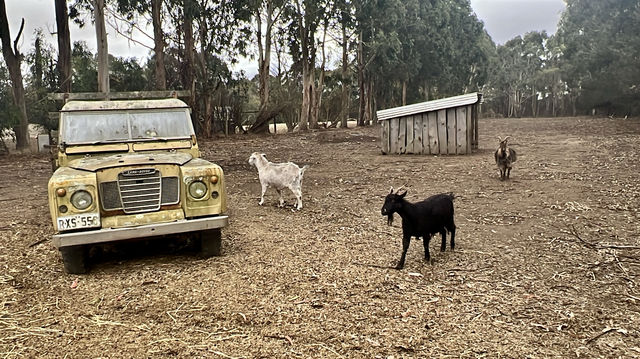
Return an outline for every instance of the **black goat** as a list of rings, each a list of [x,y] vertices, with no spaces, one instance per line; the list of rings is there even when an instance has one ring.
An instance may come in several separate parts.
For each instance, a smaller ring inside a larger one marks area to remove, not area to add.
[[[432,235],[438,233],[442,235],[441,251],[445,251],[446,245],[446,235],[447,231],[451,233],[450,244],[453,251],[455,244],[455,235],[456,227],[454,221],[453,193],[441,194],[434,195],[420,202],[411,203],[404,199],[408,191],[400,192],[400,188],[394,195],[392,186],[390,192],[386,197],[380,214],[388,216],[388,224],[391,225],[393,221],[393,214],[397,213],[402,217],[403,240],[403,249],[401,257],[395,269],[403,269],[407,252],[410,243],[411,237],[423,238],[425,260],[430,260],[429,243]]]
[[[499,141],[499,148],[495,151],[494,156],[496,164],[500,172],[500,179],[502,180],[509,179],[511,168],[512,170],[512,165],[517,159],[517,155],[516,151],[508,146],[507,141],[510,137],[509,135],[503,139],[500,137],[498,137]]]

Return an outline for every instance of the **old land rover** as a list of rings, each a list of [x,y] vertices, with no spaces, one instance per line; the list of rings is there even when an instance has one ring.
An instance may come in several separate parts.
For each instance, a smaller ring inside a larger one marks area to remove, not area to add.
[[[160,236],[186,232],[193,234],[203,256],[219,255],[221,250],[221,228],[227,225],[225,183],[222,168],[201,158],[188,107],[185,103],[177,99],[114,101],[68,101],[60,112],[58,146],[56,163],[58,167],[48,182],[48,199],[54,229],[53,244],[60,250],[66,272],[71,273],[83,273],[87,271],[86,262],[88,245],[135,238]]]

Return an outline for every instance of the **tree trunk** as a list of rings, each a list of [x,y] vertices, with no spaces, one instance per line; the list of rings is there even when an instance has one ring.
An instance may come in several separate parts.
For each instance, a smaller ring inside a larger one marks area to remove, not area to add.
[[[365,125],[371,125],[374,118],[375,99],[374,92],[375,94],[374,87],[374,82],[373,77],[369,77],[368,84],[368,88],[367,93],[368,97],[367,106],[367,116],[365,121]]]
[[[104,6],[105,8],[104,0],[95,0],[94,3],[95,27],[97,43],[98,71],[98,91],[107,94],[109,93],[109,76],[108,53],[108,48],[107,37],[104,18]]]
[[[309,128],[309,123],[310,111],[312,103],[313,84],[311,78],[312,74],[311,73],[309,57],[309,37],[308,30],[303,21],[303,13],[298,9],[299,19],[298,19],[301,43],[301,50],[302,74],[303,88],[301,110],[299,124],[299,130],[304,131]]]
[[[311,95],[313,88],[311,80],[310,82],[309,66],[308,61],[303,57],[302,62],[302,66],[303,70],[302,72],[303,88],[301,110],[299,122],[299,128],[302,132],[309,128],[309,111],[311,103]],[[303,49],[303,55],[305,52]]]
[[[195,81],[195,69],[194,71],[195,62],[193,30],[193,14],[195,5],[192,0],[183,0],[184,24],[183,22],[184,50],[184,88],[190,91],[189,105],[192,110],[192,122],[197,126],[199,116],[196,104]]]
[[[341,104],[341,111],[340,115],[341,125],[342,128],[347,128],[348,126],[349,107],[348,84],[348,41],[346,29],[347,26],[346,21],[346,10],[343,10],[342,17],[342,66],[341,73],[342,81]]]
[[[406,104],[407,85],[407,81],[405,80],[403,80],[402,85],[402,106],[405,106]]]
[[[151,0],[152,14],[152,18],[154,37],[155,72],[155,90],[166,90],[166,71],[164,61],[164,35],[162,29],[162,20],[161,16],[162,8],[162,0]]]
[[[70,93],[72,81],[71,73],[71,48],[69,27],[68,20],[68,10],[66,0],[55,0],[56,23],[57,27],[58,55],[58,61],[57,66],[59,77],[59,90],[64,93]]]
[[[268,123],[272,118],[273,109],[269,109],[269,103],[270,91],[269,87],[270,71],[270,61],[272,45],[272,29],[275,21],[274,16],[274,6],[273,1],[267,0],[266,7],[266,24],[263,44],[262,23],[262,7],[258,6],[256,10],[256,14],[258,53],[258,66],[259,96],[260,104],[256,120],[248,131],[255,133],[269,133]]]
[[[314,97],[313,96],[314,101],[312,105],[311,122],[311,128],[318,128],[319,118],[319,114],[321,106],[322,100],[324,82],[326,61],[326,54],[325,50],[326,36],[328,28],[328,21],[325,21],[323,31],[322,45],[321,52],[322,56],[322,60],[319,71],[320,72],[317,85],[314,89],[313,93]],[[315,74],[311,79],[315,78]],[[328,118],[326,120],[328,123]]]
[[[365,126],[365,110],[367,106],[366,101],[365,81],[364,66],[363,41],[362,34],[360,32],[358,40],[358,49],[357,53],[358,73],[359,99],[359,109],[358,126]]]
[[[266,18],[267,22],[265,36],[265,42],[262,48],[264,52],[261,51],[259,61],[259,82],[260,108],[263,112],[268,105],[270,92],[269,85],[271,52],[272,46],[272,37],[273,15],[274,10],[272,1],[267,1]],[[258,24],[261,26],[260,16],[258,14]],[[260,29],[257,36],[261,36],[261,31]],[[260,37],[259,42],[263,41]]]
[[[25,98],[22,73],[21,72],[21,55],[17,48],[18,41],[24,28],[24,17],[22,20],[20,29],[12,47],[5,4],[4,0],[0,1],[0,36],[2,44],[2,50],[4,59],[8,69],[12,85],[12,89],[14,102],[19,111],[19,124],[14,129],[16,137],[16,150],[23,150],[29,148],[28,120],[26,110]]]
[[[532,112],[532,117],[537,117],[537,94],[535,88],[532,88],[532,100],[531,104]]]
[[[43,64],[41,44],[41,36],[39,33],[37,38],[36,36],[34,47],[35,49],[34,53],[35,57],[34,62],[34,83],[36,90],[35,95],[36,93],[36,100],[39,100],[39,92],[43,87]]]
[[[195,56],[198,61],[200,71],[197,76],[201,78],[201,91],[198,95],[198,105],[204,103],[202,109],[201,124],[202,126],[201,131],[204,137],[208,138],[212,136],[215,128],[214,117],[214,95],[217,89],[210,86],[208,65],[206,60],[207,48],[205,40],[208,32],[208,26],[206,20],[204,21],[200,21],[198,25],[200,41],[200,53]]]

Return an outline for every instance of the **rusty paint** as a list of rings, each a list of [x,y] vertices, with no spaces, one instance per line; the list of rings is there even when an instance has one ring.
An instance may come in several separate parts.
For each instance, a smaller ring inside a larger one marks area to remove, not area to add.
[[[143,225],[146,224],[170,222],[186,218],[182,209],[175,209],[173,210],[167,210],[137,214],[115,216],[102,218],[102,228],[119,228]]]
[[[72,168],[90,171],[94,172],[101,169],[119,167],[138,165],[160,165],[164,164],[183,165],[193,158],[189,153],[170,153],[166,152],[164,153],[122,154],[106,156],[87,157],[70,161],[68,166]]]

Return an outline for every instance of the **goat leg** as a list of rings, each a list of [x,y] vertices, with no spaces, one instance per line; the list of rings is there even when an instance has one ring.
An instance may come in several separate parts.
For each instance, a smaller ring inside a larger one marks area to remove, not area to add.
[[[455,238],[456,228],[455,224],[452,223],[452,227],[450,229],[449,227],[450,234],[451,250],[453,250],[455,246]]]
[[[403,249],[401,257],[399,261],[396,266],[396,270],[397,268],[398,270],[403,269],[405,263],[406,257],[407,252],[409,247],[411,236],[405,235],[403,235]]]
[[[441,252],[444,252],[446,249],[446,230],[443,229],[440,233],[442,238],[441,245]]]
[[[276,190],[279,196],[279,207],[283,207],[285,202],[283,198],[282,192],[281,189],[276,188]]]
[[[506,178],[509,179],[510,175],[511,168],[509,168],[511,167],[507,168]]]
[[[266,184],[262,184],[261,195],[261,199],[259,203],[259,205],[263,205],[264,201],[264,196],[268,187],[268,185]]]
[[[297,210],[301,210],[302,208],[302,193],[300,189],[298,187],[297,189],[293,191],[293,192],[296,197],[296,204]]]
[[[429,234],[425,234],[423,237],[424,256],[426,261],[429,261],[430,259],[429,244],[430,243],[431,235]]]

